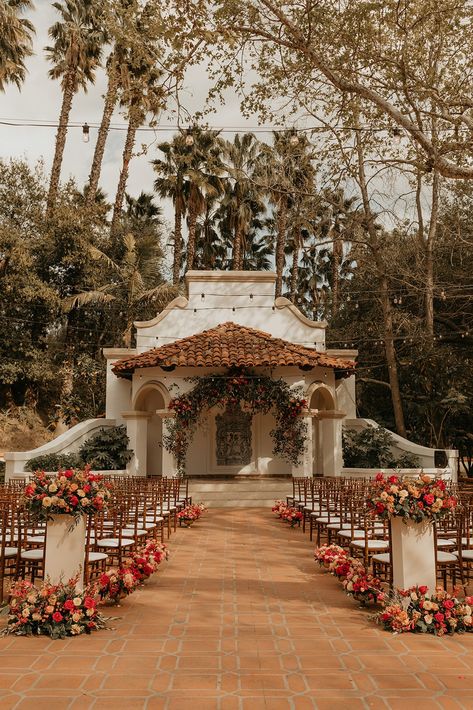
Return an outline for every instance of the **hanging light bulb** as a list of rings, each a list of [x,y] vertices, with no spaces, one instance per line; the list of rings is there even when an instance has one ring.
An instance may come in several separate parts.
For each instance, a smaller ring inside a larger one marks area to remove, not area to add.
[[[186,146],[190,146],[189,147],[194,145],[194,138],[192,134],[192,130],[188,128],[187,133],[185,138],[185,142]]]
[[[290,145],[295,146],[299,144],[299,138],[295,129],[294,129],[291,136],[289,140]]]
[[[401,142],[402,134],[401,130],[399,128],[395,128],[393,131],[393,143],[395,146],[399,146]]]
[[[88,124],[84,123],[82,127],[82,138],[84,143],[88,143],[90,139],[90,128]]]
[[[440,296],[443,301],[445,301],[447,297],[446,294],[445,289],[444,291],[443,287],[440,293]]]
[[[398,299],[396,295],[393,300],[393,302],[396,306],[398,303]]]

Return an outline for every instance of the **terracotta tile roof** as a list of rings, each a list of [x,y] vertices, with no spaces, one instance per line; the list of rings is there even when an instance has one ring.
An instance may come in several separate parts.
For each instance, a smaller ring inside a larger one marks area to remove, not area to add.
[[[321,352],[274,337],[265,332],[233,323],[227,322],[213,328],[176,341],[117,362],[113,368],[115,374],[122,377],[129,377],[136,369],[160,366],[166,369],[177,367],[240,367],[244,368],[266,366],[297,366],[309,369],[318,366],[347,371],[354,369],[355,365],[353,361],[339,359]]]

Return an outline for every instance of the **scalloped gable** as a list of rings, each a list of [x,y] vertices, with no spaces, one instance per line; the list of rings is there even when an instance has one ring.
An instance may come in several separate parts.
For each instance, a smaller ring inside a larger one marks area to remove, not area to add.
[[[187,297],[179,296],[151,321],[136,322],[138,353],[214,328],[229,321],[246,327],[264,331],[271,336],[321,351],[325,351],[325,322],[315,322],[307,318],[286,298],[274,299],[274,288],[276,276],[275,272],[215,271],[191,271],[186,274]]]

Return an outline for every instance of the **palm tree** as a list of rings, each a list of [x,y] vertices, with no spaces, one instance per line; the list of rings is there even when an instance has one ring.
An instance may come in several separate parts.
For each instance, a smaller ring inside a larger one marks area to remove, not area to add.
[[[252,133],[242,135],[236,134],[233,143],[224,142],[224,155],[230,179],[226,183],[226,189],[222,206],[228,211],[228,221],[233,233],[232,268],[239,271],[242,267],[245,249],[245,242],[251,227],[252,220],[256,210],[259,214],[266,208],[259,193],[255,190],[252,173],[260,148],[258,141]]]
[[[193,143],[190,147],[189,159],[185,171],[184,180],[188,183],[186,188],[187,200],[187,218],[188,234],[187,257],[187,270],[193,270],[194,264],[196,241],[196,226],[198,217],[205,212],[207,201],[222,194],[224,190],[224,184],[221,176],[225,170],[221,160],[222,142],[218,137],[218,132],[193,129]]]
[[[140,8],[138,0],[117,0],[118,4],[109,6],[109,12],[106,17],[107,38],[112,44],[112,48],[106,63],[107,80],[107,90],[105,95],[101,123],[99,128],[89,177],[87,202],[91,205],[98,187],[106,143],[109,133],[112,116],[118,101],[120,90],[129,84],[128,70],[130,65],[130,56],[137,43],[137,25],[136,21]]]
[[[219,224],[219,218],[220,206],[215,198],[207,198],[206,202],[205,211],[197,220],[196,229],[196,251],[194,265],[197,269],[208,270],[218,269],[223,270],[227,268],[228,261],[227,257],[228,251],[227,245],[218,228]]]
[[[27,19],[20,16],[21,13],[34,7],[31,0],[3,0],[0,6],[0,91],[5,91],[7,84],[14,83],[19,89],[26,76],[25,59],[32,55],[32,36],[35,32],[33,24]]]
[[[80,87],[86,92],[88,82],[93,83],[96,70],[100,63],[104,38],[101,22],[100,4],[99,0],[61,0],[52,4],[62,18],[49,28],[49,35],[54,45],[46,47],[46,53],[53,66],[48,75],[53,79],[62,78],[63,97],[56,140],[54,156],[47,199],[47,214],[50,214],[56,201],[59,185],[62,162],[67,134],[69,117],[73,99]]]
[[[310,145],[305,135],[298,135],[292,131],[273,132],[274,142],[273,146],[263,146],[255,173],[255,177],[261,184],[268,196],[275,209],[276,233],[275,261],[276,267],[276,297],[281,296],[282,291],[286,244],[288,228],[289,212],[298,195],[307,195],[312,189],[312,183],[314,172],[311,163],[311,156],[308,150]]]
[[[173,284],[179,284],[182,255],[182,221],[186,207],[186,189],[189,185],[183,181],[190,150],[182,134],[178,134],[169,142],[159,143],[158,148],[164,155],[164,160],[156,159],[151,162],[158,176],[154,183],[154,188],[160,197],[172,199],[174,207],[174,225],[173,240],[174,244],[173,255]]]
[[[118,316],[122,318],[123,326],[121,338],[125,347],[131,347],[133,324],[135,318],[140,314],[140,310],[151,304],[158,310],[162,310],[169,301],[177,295],[177,288],[161,282],[160,273],[161,254],[159,246],[153,236],[149,235],[136,239],[130,232],[121,237],[121,247],[119,256],[114,258],[93,246],[90,247],[90,253],[93,259],[103,264],[108,270],[108,280],[102,285],[95,289],[75,294],[64,301],[64,308],[66,312],[92,304],[113,304]]]
[[[138,66],[133,68],[129,88],[123,94],[122,104],[127,106],[128,116],[128,126],[122,159],[122,163],[113,210],[111,226],[111,236],[116,234],[121,213],[129,171],[129,166],[133,153],[137,130],[143,123],[148,113],[156,114],[163,105],[163,99],[165,94],[162,84],[162,74],[154,65],[156,61],[154,49],[150,46],[147,56],[143,57]]]

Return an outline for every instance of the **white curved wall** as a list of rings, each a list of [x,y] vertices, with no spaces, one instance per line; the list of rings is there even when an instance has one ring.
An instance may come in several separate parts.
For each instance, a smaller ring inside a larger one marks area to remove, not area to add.
[[[25,473],[24,466],[29,459],[48,454],[69,453],[76,453],[84,442],[88,438],[101,429],[116,426],[116,419],[109,419],[98,418],[84,421],[77,424],[70,429],[51,441],[35,449],[22,452],[9,452],[5,453],[5,460],[6,464],[5,477],[6,482],[13,477],[18,477]]]

